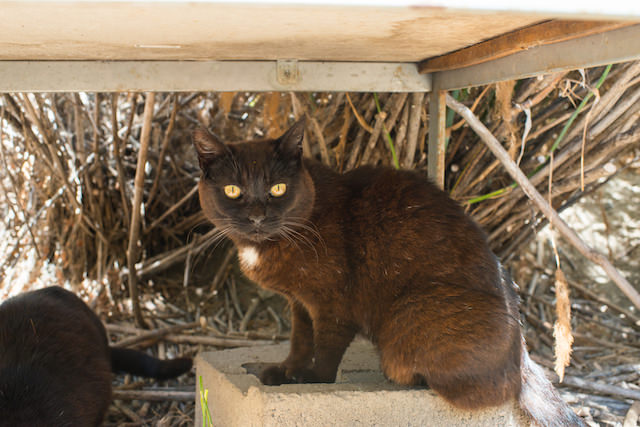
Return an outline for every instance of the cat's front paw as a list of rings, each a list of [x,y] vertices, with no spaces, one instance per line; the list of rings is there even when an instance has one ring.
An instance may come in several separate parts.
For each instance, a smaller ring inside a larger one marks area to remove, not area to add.
[[[287,370],[285,366],[281,365],[272,365],[262,370],[259,376],[262,383],[266,385],[278,385],[290,383],[293,383],[292,379],[286,377],[286,372]]]
[[[314,383],[321,382],[316,374],[312,369],[304,368],[288,368],[283,365],[273,365],[264,369],[260,374],[260,379],[263,384],[268,385],[276,385],[298,383]]]

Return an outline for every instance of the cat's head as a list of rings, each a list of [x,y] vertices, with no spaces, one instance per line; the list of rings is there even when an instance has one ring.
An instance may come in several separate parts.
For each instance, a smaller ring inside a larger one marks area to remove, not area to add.
[[[277,139],[231,143],[224,143],[204,129],[195,130],[193,137],[202,173],[199,185],[200,202],[206,216],[216,227],[233,238],[245,241],[258,242],[278,239],[292,229],[303,227],[309,216],[313,205],[314,193],[313,183],[302,162],[302,143],[304,132],[304,121],[300,120]]]

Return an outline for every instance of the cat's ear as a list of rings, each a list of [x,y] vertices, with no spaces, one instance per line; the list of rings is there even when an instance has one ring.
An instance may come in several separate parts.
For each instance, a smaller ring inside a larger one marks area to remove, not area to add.
[[[277,140],[280,152],[295,156],[302,156],[302,144],[304,136],[305,122],[305,118],[304,116],[300,119]]]
[[[214,160],[222,156],[228,152],[228,149],[224,143],[220,141],[217,137],[205,129],[203,128],[198,128],[193,132],[192,137],[198,156],[200,167],[204,170],[205,167]]]

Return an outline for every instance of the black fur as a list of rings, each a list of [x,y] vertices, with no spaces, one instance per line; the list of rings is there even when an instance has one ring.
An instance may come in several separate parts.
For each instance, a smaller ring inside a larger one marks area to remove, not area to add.
[[[98,317],[75,294],[55,286],[19,295],[9,299],[0,305],[0,426],[14,427],[63,426],[96,426],[101,424],[111,400],[112,370],[121,371],[162,379],[174,377],[191,369],[191,359],[186,358],[167,361],[161,361],[138,351],[109,347],[106,332]]]

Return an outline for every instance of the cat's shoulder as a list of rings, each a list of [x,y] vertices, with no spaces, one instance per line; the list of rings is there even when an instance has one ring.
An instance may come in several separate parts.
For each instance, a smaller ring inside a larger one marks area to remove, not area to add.
[[[302,161],[304,162],[304,167],[310,174],[315,180],[320,179],[335,179],[340,177],[340,174],[331,168],[314,159],[306,158]]]
[[[386,187],[398,189],[405,187],[409,187],[431,191],[438,192],[438,189],[428,178],[418,171],[412,170],[396,169],[384,166],[374,166],[366,165],[353,170],[345,174],[345,179],[354,187],[361,187],[374,186],[377,188]]]
[[[45,288],[23,293],[10,298],[0,305],[0,310],[4,309],[8,310],[11,307],[19,306],[28,307],[34,310],[46,307],[50,310],[54,307],[59,307],[62,309],[74,309],[83,308],[85,305],[80,298],[73,293],[59,286],[50,286]]]
[[[370,193],[376,193],[379,198],[390,197],[430,199],[439,203],[449,203],[450,200],[447,195],[428,179],[423,172],[414,170],[397,169],[385,166],[364,165],[342,174],[315,160],[305,160],[305,166],[311,175],[317,189],[330,189],[335,196],[337,188],[343,188],[350,197],[356,197],[360,195],[366,196]]]
[[[74,293],[55,285],[40,289],[23,293],[10,298],[0,304],[0,318],[5,324],[9,322],[16,327],[24,327],[25,323],[29,324],[37,320],[45,329],[54,330],[64,324],[67,329],[74,328],[85,331],[88,335],[93,334],[104,335],[106,344],[106,337],[102,323],[97,315]],[[31,319],[27,323],[26,319]]]
[[[351,179],[356,179],[360,178],[363,179],[367,178],[371,181],[379,179],[390,179],[396,181],[426,181],[427,179],[419,172],[415,170],[397,169],[386,166],[363,165],[344,174]]]

